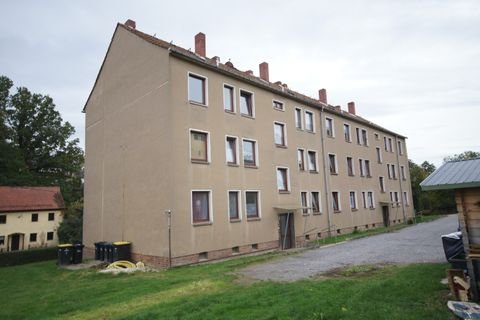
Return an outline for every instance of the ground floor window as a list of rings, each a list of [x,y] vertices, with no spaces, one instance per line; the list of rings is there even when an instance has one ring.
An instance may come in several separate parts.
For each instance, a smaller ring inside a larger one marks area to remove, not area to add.
[[[320,211],[320,205],[319,192],[311,192],[311,196],[312,208],[313,213],[319,213]]]
[[[339,194],[338,192],[332,192],[332,203],[334,212],[338,212],[342,209],[340,209]]]
[[[229,216],[230,220],[236,220],[240,219],[239,212],[239,192],[237,191],[229,191],[229,197],[228,201],[229,209]]]
[[[192,191],[192,210],[193,222],[203,222],[210,221],[210,191]]]
[[[53,240],[54,236],[54,232],[47,232],[47,241],[49,241]]]
[[[256,191],[249,191],[245,192],[246,213],[247,218],[254,218],[259,217],[259,193]]]
[[[30,233],[30,242],[36,242],[37,240],[37,234],[35,233]]]
[[[5,236],[0,236],[0,246],[3,246],[5,243]]]

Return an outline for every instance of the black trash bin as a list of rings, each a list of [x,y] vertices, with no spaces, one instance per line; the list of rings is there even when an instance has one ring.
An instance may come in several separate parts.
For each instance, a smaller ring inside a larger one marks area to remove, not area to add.
[[[102,242],[98,242],[94,243],[95,247],[95,260],[98,260],[103,261],[104,259],[105,254],[104,247],[105,242],[103,240]]]
[[[125,260],[130,261],[131,257],[130,253],[131,251],[131,242],[121,241],[119,242],[114,242],[113,245],[113,261]]]
[[[72,244],[63,244],[56,247],[58,248],[57,255],[57,264],[60,265],[69,265],[72,263],[72,259],[74,251],[74,248]]]
[[[114,245],[110,242],[105,242],[103,246],[104,250],[104,257],[103,261],[110,262],[110,263],[114,261],[113,258]]]
[[[77,264],[82,263],[83,254],[83,250],[84,246],[82,243],[75,243],[73,246],[73,255],[72,262],[73,264]]]
[[[442,241],[445,254],[447,261],[451,264],[453,269],[460,269],[467,270],[467,265],[466,263],[464,247],[462,237],[462,232],[455,232],[447,235],[442,235]]]

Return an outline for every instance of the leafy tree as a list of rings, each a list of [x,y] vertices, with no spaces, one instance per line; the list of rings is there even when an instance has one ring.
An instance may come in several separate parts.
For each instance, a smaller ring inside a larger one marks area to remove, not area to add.
[[[480,152],[470,151],[466,151],[460,154],[456,154],[452,156],[449,156],[444,158],[444,162],[453,161],[468,160],[473,159],[480,158]]]
[[[64,214],[63,220],[58,230],[58,235],[60,242],[65,243],[71,243],[75,241],[81,241],[82,239],[83,210],[83,200],[79,200],[70,204]]]

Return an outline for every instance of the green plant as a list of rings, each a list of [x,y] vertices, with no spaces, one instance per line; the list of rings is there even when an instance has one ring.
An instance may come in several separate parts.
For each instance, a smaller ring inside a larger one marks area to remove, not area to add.
[[[57,247],[51,248],[33,249],[29,250],[19,251],[0,253],[0,267],[12,266],[25,264],[29,263],[42,261],[55,259],[57,256]]]

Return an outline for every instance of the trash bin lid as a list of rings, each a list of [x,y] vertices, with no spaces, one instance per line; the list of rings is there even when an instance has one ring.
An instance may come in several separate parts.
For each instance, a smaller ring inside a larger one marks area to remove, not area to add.
[[[74,245],[70,244],[63,244],[56,246],[60,248],[67,247],[71,247]]]
[[[114,245],[124,245],[131,244],[131,242],[123,241],[119,241],[117,242],[113,242]]]
[[[440,236],[443,238],[449,238],[458,240],[461,239],[462,235],[462,233],[460,232],[455,232],[448,234]]]

